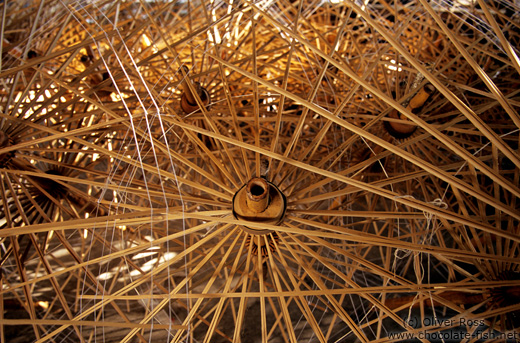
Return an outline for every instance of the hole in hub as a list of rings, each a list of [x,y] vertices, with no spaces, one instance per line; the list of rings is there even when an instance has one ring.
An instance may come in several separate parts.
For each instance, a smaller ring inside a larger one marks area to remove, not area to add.
[[[266,192],[266,189],[261,185],[257,184],[253,184],[250,190],[251,194],[255,196],[260,196]]]
[[[267,201],[269,190],[269,186],[265,179],[259,178],[252,178],[248,183],[246,189],[249,199],[256,202],[260,201],[264,199]],[[267,202],[263,205],[267,206]]]

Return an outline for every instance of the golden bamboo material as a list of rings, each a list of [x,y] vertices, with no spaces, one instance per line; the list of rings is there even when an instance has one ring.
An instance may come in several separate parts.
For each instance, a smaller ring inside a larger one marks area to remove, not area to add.
[[[12,343],[41,342],[391,342],[416,339],[422,341],[505,341],[519,331],[520,155],[519,79],[520,7],[513,1],[291,1],[273,0],[251,1],[116,1],[36,0],[0,2],[0,341]]]

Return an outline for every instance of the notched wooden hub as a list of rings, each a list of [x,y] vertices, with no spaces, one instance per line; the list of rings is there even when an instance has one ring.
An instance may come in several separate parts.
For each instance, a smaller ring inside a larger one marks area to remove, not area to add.
[[[416,131],[417,127],[415,124],[409,124],[397,122],[389,121],[384,121],[383,124],[388,133],[394,137],[398,139],[404,139],[409,137]],[[406,108],[415,114],[417,114],[421,111],[423,107],[426,102],[434,92],[435,88],[431,84],[427,84],[419,90],[415,96],[410,100]],[[395,119],[399,119],[406,122],[410,122],[410,120],[396,110],[394,108],[388,115],[389,118]]]
[[[184,112],[187,114],[197,111],[200,109],[195,99],[191,100],[188,92],[184,92],[181,97],[181,106]],[[194,86],[203,104],[206,108],[209,106],[210,100],[210,96],[206,89],[200,86],[199,82],[194,82]]]
[[[200,108],[197,102],[196,96],[198,96],[200,101],[205,108],[208,108],[210,104],[210,96],[207,90],[201,86],[200,82],[192,82],[189,78],[188,74],[189,70],[186,66],[182,66],[180,70],[182,77],[181,83],[184,90],[183,94],[181,95],[181,99],[180,104],[183,111],[187,114],[200,110]],[[194,91],[196,94],[195,96]]]
[[[270,230],[255,228],[254,223],[258,223],[278,225],[283,221],[287,206],[286,196],[272,183],[262,178],[253,178],[246,184],[239,189],[233,198],[233,214],[235,218],[252,223],[242,227],[246,232],[259,235],[267,234],[273,232]]]

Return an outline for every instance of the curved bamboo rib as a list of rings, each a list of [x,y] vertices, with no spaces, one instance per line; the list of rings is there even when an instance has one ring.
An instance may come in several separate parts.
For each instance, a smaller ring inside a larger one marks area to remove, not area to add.
[[[519,80],[520,10],[512,1],[359,1],[333,0],[324,2],[271,0],[123,1],[50,0],[1,2],[0,45],[0,342],[23,342],[392,342],[412,338],[423,343],[467,335],[469,340],[481,341],[484,334],[497,341],[520,330],[520,277],[519,254],[520,232]],[[237,216],[235,194],[254,177],[265,178],[268,192],[262,214]],[[268,221],[275,199],[282,199],[283,221]]]

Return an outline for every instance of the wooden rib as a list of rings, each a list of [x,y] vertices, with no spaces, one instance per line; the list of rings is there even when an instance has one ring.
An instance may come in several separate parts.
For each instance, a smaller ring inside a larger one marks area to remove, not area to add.
[[[422,64],[417,61],[392,37],[364,11],[358,5],[350,4],[360,16],[361,16],[384,37],[391,43],[394,48],[398,51],[448,99],[482,132],[495,144],[500,147],[500,150],[520,168],[520,161],[516,155],[507,144],[503,144],[502,141],[477,115],[458,98],[455,96],[428,71]],[[456,47],[458,52],[462,54],[467,62],[472,66],[479,76],[495,95],[502,106],[510,116],[515,123],[517,127],[520,127],[520,120],[517,114],[505,100],[502,94],[483,70],[473,59],[459,41],[434,11],[432,7],[425,0],[420,0],[423,6],[429,13],[443,32]],[[428,127],[424,122],[416,121],[417,117],[409,115],[408,111],[402,111],[396,108],[402,113],[428,131]],[[434,130],[431,134],[437,138],[445,144],[446,139],[441,139],[439,134],[433,134]],[[489,169],[479,165],[479,170],[485,172]],[[453,151],[461,152],[459,148]],[[469,161],[473,162],[470,156]]]
[[[260,249],[262,236],[254,235],[251,239],[251,241],[255,240],[258,248],[256,262],[256,273],[258,277],[259,282],[260,304],[261,328],[261,332],[262,342],[267,342],[267,325],[266,302],[265,303],[267,291],[264,278],[263,265],[263,260],[262,255]]]
[[[271,340],[277,328],[279,329],[279,333],[281,337],[285,343],[289,343],[289,341],[286,333],[282,326],[283,312],[281,311],[279,312],[274,301],[272,297],[267,297],[268,305],[272,311],[273,312],[273,316],[275,320],[268,333],[266,337],[267,341]],[[267,270],[269,271],[269,275],[271,276],[272,274],[271,270]]]
[[[476,73],[489,89],[494,94],[504,110],[507,112],[517,127],[520,127],[520,119],[517,112],[512,108],[496,85],[462,45],[459,40],[440,18],[430,5],[426,1],[420,0],[421,3],[426,10],[430,14],[442,31],[455,47],[460,54],[464,56],[465,60],[469,63]],[[485,133],[488,138],[500,147],[502,152],[512,160],[520,168],[520,163],[515,155],[507,145],[503,145],[500,139],[495,133],[488,129],[486,125],[476,116],[472,115],[467,117],[480,131]],[[507,42],[506,53],[511,55],[514,66],[518,71],[520,67],[518,64],[518,58]],[[500,30],[495,31],[503,44],[505,42],[505,38]],[[486,16],[490,15],[486,4],[480,1]],[[460,111],[465,115],[465,111]],[[423,74],[429,79],[428,75]]]
[[[7,11],[7,4],[3,2],[2,9],[2,20],[0,24],[0,73],[3,69],[3,64],[2,66],[3,58],[3,47],[4,41],[3,37],[4,37],[6,19]],[[0,326],[2,342],[3,340],[3,326]],[[3,124],[3,120],[1,123]],[[2,311],[2,315],[3,317],[3,313]]]
[[[301,292],[299,285],[302,282],[297,282],[291,272],[288,272],[288,276],[294,289],[295,296],[297,296],[300,302],[300,307],[304,307],[303,308],[302,312],[318,338],[320,342],[324,343],[326,340],[321,329],[315,319],[311,309],[309,307],[307,300],[298,292]],[[281,253],[279,244],[276,241],[271,234],[271,239],[273,240],[278,257],[278,259],[287,272],[292,270],[289,266],[286,260],[284,255]],[[276,268],[276,265],[272,262],[273,268]],[[270,256],[271,261],[275,259],[271,256]],[[268,253],[271,254],[268,248]]]
[[[167,268],[167,267],[197,248],[201,245],[213,238],[227,227],[223,226],[211,233],[203,239],[196,243],[177,255],[171,260],[155,269],[154,272],[157,273]],[[81,320],[87,316],[100,308],[105,306],[114,300],[107,299],[104,301],[96,304],[75,317],[74,320]],[[129,291],[148,280],[148,276],[143,276],[137,280],[118,290],[112,295],[117,295],[124,294]],[[68,327],[64,325],[60,327],[49,333],[36,343],[42,343],[46,340],[50,339]],[[145,244],[147,249],[150,247],[150,244]],[[182,234],[186,234],[183,231]]]
[[[59,230],[53,233],[58,239],[63,247],[68,251],[71,257],[75,260],[76,264],[82,264],[83,260],[80,255],[78,255],[74,249],[68,241],[62,234]],[[111,302],[110,304],[116,312],[126,323],[131,323],[127,316],[120,308],[115,302]],[[92,272],[85,268],[84,270],[87,278],[94,284],[98,285],[96,277],[92,273]],[[139,333],[138,338],[142,343],[146,342],[143,336]],[[105,293],[104,292],[103,288],[101,288],[101,292]]]
[[[68,319],[71,320],[73,317],[72,313],[68,304],[56,278],[52,277],[50,279],[52,286],[54,289],[55,293],[61,304],[63,309],[65,312]],[[48,262],[38,243],[38,238],[33,234],[29,234],[30,238],[33,245],[47,274],[52,274],[52,268]],[[83,336],[82,336],[80,331],[77,325],[73,325],[73,328],[80,342],[84,342]]]
[[[436,215],[436,216],[474,227],[500,236],[506,237],[518,242],[519,239],[502,230],[498,231],[494,228],[467,219],[454,213],[442,210],[432,205],[428,205],[414,201],[407,197],[400,197],[400,195],[350,178],[328,171],[294,160],[279,155],[263,149],[259,149],[249,144],[238,142],[232,139],[222,136],[218,136],[218,138],[245,147],[251,150],[260,150],[264,155],[272,157],[279,160],[283,160],[288,164],[295,165],[302,169],[308,170],[320,175],[352,185],[359,188],[382,196],[396,202]],[[197,131],[201,129],[182,123],[176,125],[189,127],[193,130]],[[517,217],[511,209],[504,212]],[[491,202],[486,197],[486,203]],[[453,185],[458,188],[460,185]],[[469,192],[473,195],[474,191]],[[497,204],[492,205],[497,206]]]
[[[292,212],[296,215],[304,214],[311,215],[312,211],[316,211],[314,213],[314,215],[333,217],[324,212],[317,209],[318,208],[309,207],[309,212],[311,213],[299,212]],[[458,175],[463,175],[464,179],[465,180],[469,180],[466,182],[471,182],[472,178],[471,173],[477,172],[479,171],[476,171],[474,166],[470,166],[468,170],[467,174],[460,174]],[[484,230],[485,231],[478,231],[482,229],[480,227],[475,230],[471,231],[476,234],[479,237],[486,238],[484,237],[489,237],[489,235],[488,231]],[[470,245],[470,235],[466,235],[461,237],[461,245],[459,246],[463,246]],[[511,257],[511,259],[507,261],[505,260],[497,261],[496,265],[498,265],[498,262],[505,264],[514,264],[513,257],[514,254],[510,255],[505,255]],[[497,192],[501,191],[500,190],[500,186],[499,186],[492,188],[495,193],[493,197],[489,197],[489,201],[495,201],[497,197],[496,196]],[[248,148],[246,145],[242,145],[238,146],[233,143],[229,143],[233,147],[237,146],[239,150],[245,153],[246,152]],[[491,218],[490,217],[489,222],[490,223],[489,227],[493,226],[493,230],[497,231],[502,231],[497,225],[496,227],[497,224],[491,222],[495,219]],[[496,256],[500,256],[504,255],[498,247],[499,250],[491,250],[489,255]],[[467,194],[463,194],[456,200],[463,204],[468,198]],[[493,144],[494,145],[490,148],[494,150],[491,155],[489,156],[496,157],[498,153],[497,145]],[[412,238],[416,237],[417,232],[410,232],[412,233],[408,233],[405,235],[401,236],[401,238],[407,237],[408,238]],[[510,209],[514,209],[516,208],[514,202],[512,203],[507,202],[509,201],[504,201],[504,205],[510,208]],[[458,232],[459,231],[467,231],[460,225],[455,224],[454,231]],[[478,247],[472,252],[477,253],[480,251],[489,251],[484,248],[482,244]],[[492,175],[496,175],[498,167],[497,164],[493,163],[493,167],[489,170],[492,170]],[[511,237],[505,237],[503,238],[507,239],[508,244],[510,242],[512,246],[516,245],[518,244],[518,240],[514,241],[509,239]],[[288,301],[290,302],[292,298],[286,293],[280,293],[279,296],[282,297],[287,297]],[[365,221],[367,222],[362,224],[364,228],[362,229],[368,231],[370,221]],[[494,261],[490,261],[486,267],[487,268],[491,268],[496,269],[497,267],[493,265]],[[460,140],[456,141],[455,140],[456,144],[461,144],[459,145],[464,146],[464,139],[461,138]],[[443,253],[439,253],[440,257],[443,257],[449,261],[451,261],[449,255],[445,255],[447,256],[447,259]],[[255,152],[255,156],[258,156],[263,153],[261,150],[252,150]],[[336,223],[339,221],[332,221],[336,218],[328,218],[330,221],[326,223],[329,224]],[[497,223],[500,218],[501,213],[500,215],[499,209],[496,216],[495,223],[496,221]],[[478,218],[474,218],[469,220],[469,223],[476,222],[480,221],[479,220]],[[446,224],[450,224],[450,222],[444,218],[439,219],[442,220],[446,227]],[[315,172],[312,172],[306,169],[305,171],[306,175],[310,175]],[[221,142],[218,138],[214,138],[217,139],[218,144],[221,144],[225,146],[224,144],[229,144],[227,143]],[[311,222],[315,222],[317,220],[321,220],[321,218],[312,218]],[[343,242],[341,246],[348,250],[348,246],[344,243]],[[377,86],[380,92],[388,91],[389,90],[384,90],[378,86]],[[414,215],[413,212],[405,212],[411,217]],[[306,259],[306,261],[309,256],[309,254],[305,254],[307,255],[301,255]],[[372,213],[372,215],[376,212],[372,209],[367,213]],[[247,288],[247,282],[243,285],[243,290]],[[472,205],[468,205],[467,208],[473,210]],[[412,174],[407,174],[406,178],[410,179],[411,175]],[[506,216],[508,221],[511,222],[511,220],[509,216],[505,215]],[[446,169],[441,169],[443,173],[447,173]],[[422,185],[425,185],[427,181],[422,181],[421,179]],[[277,314],[279,318],[283,318],[281,316],[281,312]],[[310,162],[306,161],[299,161],[305,163],[310,164]],[[285,161],[280,159],[277,161],[281,161],[281,163],[285,163]],[[343,212],[338,212],[342,215],[344,215],[347,213]],[[281,279],[279,280],[283,281],[283,278],[282,278],[280,273],[278,273]],[[465,217],[464,213],[460,214],[461,217]],[[289,218],[289,220],[293,222],[294,218]],[[416,59],[420,58],[418,56],[414,56],[415,60]],[[429,155],[435,158],[437,158],[437,157],[431,154]],[[385,212],[390,212],[387,207]],[[392,195],[390,195],[386,198],[390,199]],[[478,209],[475,205],[475,211],[478,211]],[[443,250],[446,246],[440,246]],[[219,180],[220,175],[215,178]],[[494,130],[494,127],[490,127],[491,130]],[[322,227],[318,227],[319,230],[323,229]],[[440,183],[436,180],[434,181],[438,184]],[[518,184],[513,182],[512,185],[515,185]],[[257,71],[253,74],[258,75]],[[294,170],[296,170],[296,168],[293,164]],[[270,152],[274,152],[273,148]],[[512,189],[516,191],[516,187]],[[329,123],[333,123],[330,121],[326,122]],[[270,158],[273,158],[272,155],[270,155]],[[501,238],[499,238],[501,243],[502,242]],[[313,247],[310,245],[306,246],[309,247]],[[291,47],[291,54],[293,49]],[[233,153],[231,153],[227,155],[229,156]],[[512,231],[506,230],[503,231],[507,231],[511,232]],[[514,247],[513,249],[513,253],[515,251]],[[378,185],[382,188],[381,184]],[[213,219],[215,221],[212,223],[218,222]],[[514,174],[518,176],[518,173]],[[515,192],[511,192],[512,195]],[[328,259],[324,261],[328,262]],[[232,222],[235,223],[240,223],[238,222]],[[271,300],[270,296],[268,299]],[[342,181],[342,182],[346,180],[347,179],[343,180]],[[245,310],[245,305],[244,307],[244,312]],[[414,218],[409,218],[412,219],[416,219]],[[282,94],[282,96],[286,96],[284,95]],[[257,163],[258,167],[259,163]],[[199,179],[203,179],[202,177]],[[456,189],[455,187],[456,191],[459,191]],[[481,204],[479,201],[479,205]],[[302,254],[304,253],[298,252]],[[389,254],[387,254],[388,258]],[[274,266],[274,262],[272,262],[273,264]],[[388,268],[385,268],[388,270],[389,266]],[[218,133],[217,131],[214,132]],[[195,51],[195,49],[192,50]],[[257,106],[257,104],[254,105]],[[214,184],[211,185],[214,186]],[[194,201],[196,201],[195,198]],[[486,258],[486,256],[483,257]],[[5,5],[4,8],[5,10]],[[510,100],[509,98],[508,101]],[[431,126],[434,127],[436,126]],[[240,138],[239,141],[241,140]],[[415,150],[418,151],[420,150]],[[459,194],[461,193],[460,191]],[[150,218],[152,217],[147,217]],[[443,262],[446,263],[448,262]],[[191,269],[191,264],[190,267]]]
[[[218,63],[219,71],[222,81],[226,98],[227,104],[232,117],[232,122],[234,130],[236,133],[239,140],[243,141],[242,133],[239,127],[239,122],[236,109],[231,97],[231,92],[222,64]],[[244,184],[251,178],[251,173],[249,163],[245,163],[245,175],[246,179],[243,178],[244,176],[239,167],[235,163],[233,157],[229,160],[232,164],[236,174],[239,178],[241,183]],[[240,149],[243,161],[247,161],[246,155],[246,151],[244,149]],[[217,50],[218,55],[219,50],[215,47]]]
[[[503,179],[499,176],[493,174],[487,166],[475,160],[473,156],[459,147],[454,145],[450,140],[428,124],[381,92],[374,88],[364,80],[348,69],[348,67],[333,60],[325,54],[304,40],[301,43],[329,62],[383,100],[390,106],[402,113],[413,122],[419,125],[428,132],[470,163],[475,165],[483,172],[490,177],[497,180],[503,187],[518,195],[516,189],[508,186],[509,182]],[[310,109],[346,128],[362,136],[367,138],[393,152],[404,157],[406,154],[390,145],[380,139],[361,130],[355,126],[345,122],[333,116],[321,107],[314,105],[295,95],[291,94],[276,86],[226,62],[216,56],[211,56],[217,60],[240,73],[268,87],[281,94],[283,94],[297,102],[303,104]],[[452,102],[463,113],[468,115],[468,119],[475,118],[474,112],[465,105],[432,75],[425,67],[413,60],[413,58],[390,36],[381,29],[379,25],[358,7],[354,4],[350,5],[357,9],[358,13],[382,34],[388,40],[393,43],[394,47],[404,56],[406,56],[410,63],[419,71],[428,78],[428,80]],[[505,147],[499,137],[494,137],[492,141],[500,147],[502,152],[519,166],[520,164],[514,153],[510,152],[509,146]],[[427,165],[413,157],[409,155],[407,159],[423,168]],[[294,39],[298,39],[298,35],[285,27],[287,34],[291,35]],[[280,24],[273,20],[270,20],[268,15],[264,13],[269,22],[276,26],[281,28]],[[427,168],[431,173],[436,174],[432,169]],[[250,5],[259,10],[254,4]],[[493,132],[489,134],[496,136]]]
[[[514,261],[509,257],[487,254],[483,254],[449,248],[442,248],[434,246],[426,246],[398,240],[399,239],[390,240],[386,238],[382,238],[375,235],[345,228],[338,226],[315,222],[301,218],[296,217],[288,219],[304,224],[309,227],[314,227],[320,230],[299,229],[295,227],[278,226],[259,223],[254,224],[259,229],[263,229],[300,234],[304,236],[323,236],[323,232],[329,231],[326,237],[345,240],[348,233],[348,240],[384,246],[391,246],[395,248],[428,253],[450,256],[464,260],[465,258],[474,259],[478,259],[483,258],[493,260]],[[191,214],[189,217],[210,221],[241,225],[242,221],[226,218],[215,218]],[[519,241],[515,235],[508,235],[508,239]]]
[[[283,277],[276,268],[275,261],[272,255],[271,251],[269,247],[269,241],[267,236],[259,236],[259,238],[263,240],[268,252],[268,261],[270,265],[271,269],[270,270],[271,274],[274,278],[275,289],[279,291],[283,289],[279,279]],[[296,342],[297,340],[294,331],[294,327],[292,326],[291,317],[288,310],[288,304],[283,296],[279,298],[279,301],[281,310],[283,314],[283,319],[285,322],[287,332],[291,341]],[[260,250],[257,254],[261,255]],[[270,238],[274,241],[272,237]]]
[[[348,94],[344,98],[340,105],[334,110],[334,116],[339,116],[347,105],[351,100],[355,93],[361,86],[361,84],[357,83],[350,89]],[[316,140],[316,142],[310,144],[308,148],[300,155],[299,159],[302,160],[308,154],[308,150],[314,145],[311,155],[307,158],[309,162],[314,155],[322,138]],[[360,77],[365,80],[370,74],[378,62],[379,64],[379,59],[374,59],[371,65],[367,66],[365,73]],[[337,53],[333,47],[337,44],[341,33],[348,22],[346,19],[337,36],[333,46],[330,46],[331,52],[331,56]],[[366,125],[364,129],[368,129],[371,126],[379,121],[385,114],[383,111],[381,114],[372,120],[372,122]],[[322,167],[329,159],[329,157],[333,157],[336,153],[332,152],[325,158],[321,158],[321,160],[317,166]],[[386,46],[381,49],[378,53],[380,57],[387,52],[390,47]],[[325,126],[319,130],[324,133],[332,124],[332,120],[325,124]],[[351,141],[353,141],[356,137],[352,137],[341,145],[349,146]],[[407,22],[402,22],[402,28],[395,34],[397,35],[407,26]],[[346,17],[347,19],[350,15],[352,9],[349,9],[349,12]],[[412,16],[409,16],[407,20],[410,20]],[[312,98],[308,98],[309,101],[312,101]],[[330,62],[326,61],[327,65]],[[303,175],[298,177],[303,178]],[[386,76],[386,73],[382,73]]]
[[[368,339],[364,333],[359,329],[357,325],[338,302],[332,297],[324,294],[331,304],[337,313],[341,318],[349,327],[358,339],[362,342],[368,342]],[[308,263],[305,262],[294,249],[293,250],[281,234],[280,239],[285,245],[288,250],[291,254],[298,262],[312,279],[321,291],[325,291],[327,288],[323,282],[317,274],[312,268],[308,267]]]
[[[385,285],[370,287],[371,286],[356,289],[344,288],[320,290],[299,290],[299,294],[303,296],[318,296],[326,294],[331,295],[358,294],[379,294],[383,293],[388,294],[397,292],[402,293],[431,292],[457,291],[475,294],[482,293],[483,290],[500,287],[519,286],[520,281],[516,280],[512,281],[484,281],[480,280],[478,283],[465,281],[458,282],[438,283],[424,284],[420,286],[413,283],[405,285]],[[137,295],[115,295],[109,294],[105,295],[106,299],[133,300],[166,299],[164,298],[179,299],[185,299],[189,298],[194,299],[204,298],[208,299],[233,298],[245,299],[252,298],[257,298],[266,292],[259,292],[214,293],[194,294],[159,294]],[[269,296],[276,297],[289,297],[295,293],[292,289],[285,291],[273,291],[269,292]],[[86,294],[82,296],[85,299],[95,299],[97,295],[90,295]],[[300,255],[307,256],[306,254],[298,254]],[[289,257],[285,256],[286,260]]]
[[[244,295],[246,295],[249,290],[251,286],[250,277],[250,267],[252,259],[252,244],[250,244],[248,248],[246,260],[246,264],[244,270],[244,277],[242,281],[242,289],[240,293],[237,292],[233,293],[226,293],[229,294],[238,294],[242,295],[240,301],[239,308],[237,314],[237,319],[233,336],[233,342],[241,343],[241,339],[240,336],[244,322],[247,302],[248,297]],[[237,290],[239,286],[237,283]]]
[[[307,246],[302,242],[297,239],[293,234],[288,236],[301,246],[309,253],[319,260],[328,268],[341,278],[348,285],[355,288],[362,288],[354,282],[350,277],[345,275],[342,273],[330,263],[323,261],[320,255],[315,252]],[[415,331],[390,309],[375,298],[374,296],[370,295],[362,294],[361,296],[368,300],[381,311],[384,317],[389,317],[396,323],[411,331]]]
[[[3,292],[1,293],[0,294],[0,340],[5,343],[5,336],[4,319],[5,321],[4,314],[4,296]],[[0,278],[0,285],[1,289],[8,288],[8,284],[4,286],[4,277]],[[4,5],[4,9],[6,7],[5,3]],[[0,46],[0,52],[1,50],[1,44]],[[0,59],[1,57],[1,52],[0,54]],[[3,26],[2,24],[2,28],[3,30]]]
[[[0,172],[1,177],[2,176],[0,184],[0,193],[2,197],[2,201],[4,210],[4,217],[6,221],[7,227],[11,227],[13,226],[12,221],[12,217],[11,212],[6,194],[6,188],[5,190],[4,180],[8,180],[8,176],[5,172]]]
[[[33,320],[37,319],[35,309],[32,293],[28,285],[27,284],[23,286],[23,290],[29,315],[32,322],[30,324],[33,328],[35,336],[38,340],[41,336],[40,333],[40,329],[38,325]],[[21,260],[20,248],[18,244],[18,239],[15,235],[11,237],[11,244],[13,248],[13,254],[15,258],[16,266],[19,275],[22,282],[27,282],[28,278],[22,261]]]
[[[230,269],[230,274],[225,276],[227,280],[224,286],[222,293],[229,293],[231,289],[231,283],[234,277],[237,272],[237,267],[242,255],[245,245],[245,239],[243,239],[238,252],[235,258],[232,266]],[[217,306],[213,318],[213,319],[209,327],[205,336],[204,343],[209,343],[218,323],[225,299],[221,298]],[[237,239],[244,235],[242,232],[241,234],[237,235]],[[227,250],[231,251],[231,247]],[[225,260],[225,257],[222,258]]]
[[[162,324],[143,324],[128,322],[129,323],[112,322],[101,320],[92,321],[84,320],[66,320],[58,319],[54,320],[46,319],[3,319],[3,325],[28,325],[37,324],[41,326],[47,325],[50,326],[60,325],[69,326],[80,326],[105,327],[128,328],[150,329],[154,328],[161,329],[167,329],[182,330],[186,329],[187,326],[171,324],[166,325]]]
[[[237,230],[236,228],[232,230],[212,248],[199,264],[190,270],[190,273],[169,293],[174,294],[179,292],[185,285],[211,258],[230,237],[232,237]],[[207,292],[211,287],[216,279],[234,246],[240,237],[238,234],[235,239],[231,244],[228,250],[213,273],[210,279],[206,284],[204,288],[204,292]],[[153,311],[151,311],[141,320],[141,324],[149,322],[160,311],[164,308],[170,299],[166,298],[154,307]],[[200,298],[191,308],[187,316],[184,321],[183,325],[187,327],[204,299]],[[126,343],[130,341],[139,329],[134,329],[121,340],[121,343]],[[172,339],[173,342],[180,340],[183,331],[179,330]],[[230,226],[223,226],[224,229]]]
[[[62,136],[67,137],[81,145],[86,146],[101,153],[106,156],[110,156],[135,166],[140,167],[152,173],[156,173],[156,169],[147,165],[142,165],[132,159],[101,147],[100,146],[75,137],[74,132],[68,132],[62,133],[52,129],[30,123],[25,123],[25,125],[50,133],[54,138]],[[177,154],[164,147],[161,143],[156,142],[157,146],[163,147],[162,151],[169,154],[171,152],[171,156],[179,158],[182,163],[187,163],[200,172],[209,177],[210,181],[215,179],[205,172],[199,167],[192,164]],[[202,187],[187,180],[182,180],[181,178],[163,170],[160,174],[171,179],[179,179],[195,188]],[[203,187],[204,191],[221,197],[231,199],[230,195],[221,194],[216,192],[214,188]],[[17,146],[0,149],[0,153],[7,152],[15,149]],[[233,194],[233,191],[226,187],[222,183],[217,183],[230,194]],[[86,128],[79,129],[79,131],[91,131]],[[205,151],[209,154],[208,157],[212,158],[213,154],[208,151]],[[57,79],[54,79],[54,82],[63,83]],[[202,144],[195,136],[194,140]],[[218,167],[220,163],[214,161]],[[7,117],[4,115],[0,114],[0,117]],[[63,85],[67,88],[71,88],[67,85]],[[78,92],[72,89],[71,89],[71,91]],[[96,103],[93,99],[92,103]],[[105,106],[98,105],[103,108]],[[204,145],[203,149],[207,149]],[[101,124],[102,128],[105,125]],[[147,135],[142,136],[147,138]]]
[[[69,189],[75,190],[64,181],[94,186],[109,190],[114,190],[119,191],[119,186],[104,182],[97,182],[86,179],[80,179],[72,177],[60,176],[39,172],[11,169],[0,169],[1,172],[18,175],[22,175],[35,176],[52,180],[60,184]],[[139,194],[144,196],[151,195],[162,196],[163,192],[149,190],[149,191],[144,190],[137,187],[131,187],[127,189],[134,194]],[[191,199],[201,203],[208,201],[207,204],[214,204],[222,203],[213,200],[200,197],[185,195],[181,196],[187,200]],[[198,187],[193,187],[205,191],[213,189],[208,187],[207,187],[188,180],[187,184],[192,185],[198,185]],[[168,173],[168,176],[173,180],[177,179],[183,182],[187,180],[173,174]],[[180,196],[173,193],[168,196],[174,198],[179,198]],[[211,193],[216,196],[224,194],[212,191],[208,193]],[[35,185],[42,193],[46,192],[36,184]],[[54,202],[58,205],[57,201]]]
[[[252,74],[244,70],[239,69],[215,56],[212,57],[225,64],[229,67],[261,83],[279,93],[285,93],[286,96],[305,105],[329,120],[333,121],[349,130],[354,132],[366,138],[411,162],[428,172],[440,178],[462,190],[491,205],[499,208],[504,212],[514,217],[518,217],[518,215],[513,209],[508,209],[500,204],[496,204],[494,199],[490,199],[484,194],[451,175],[444,173],[437,167],[428,162],[417,159],[416,157],[398,147],[392,145],[378,137],[361,129],[354,125],[331,115],[328,111],[293,94],[286,92],[282,89],[270,83],[256,77]],[[502,177],[495,175],[488,175],[503,187],[514,194],[520,197],[520,191],[508,181],[502,180]],[[487,166],[483,167],[481,162],[476,160],[471,154],[467,160],[485,173],[485,170],[489,169]],[[284,156],[279,159],[285,161],[288,157]],[[461,156],[468,155],[468,152],[463,152]],[[274,155],[274,153],[266,152],[265,155],[269,154]],[[307,166],[305,169],[309,170],[312,166]],[[396,107],[397,110],[405,109],[400,105],[401,109]],[[447,146],[451,146],[454,144],[448,143]],[[259,149],[249,148],[255,151]],[[353,179],[349,183],[354,184]]]
[[[11,290],[17,288],[24,287],[38,281],[41,281],[77,270],[85,269],[89,265],[93,265],[117,258],[144,251],[148,249],[152,246],[159,246],[167,241],[188,235],[201,230],[213,224],[212,222],[207,222],[179,232],[154,240],[153,243],[147,242],[118,251],[96,258],[91,259],[87,261],[79,262],[75,266],[66,267],[61,270],[55,271],[53,273],[40,277],[36,280],[31,281],[21,282],[11,288]],[[191,251],[195,248],[190,247],[187,251]],[[195,245],[198,246],[204,243],[199,242]],[[137,284],[144,282],[140,279]],[[182,252],[181,257],[187,253]],[[216,233],[211,233],[210,238]],[[0,293],[5,293],[3,289]],[[181,259],[176,257],[174,260]],[[201,241],[207,240],[207,237]],[[131,287],[128,284],[127,287]]]
[[[349,276],[345,275],[341,272],[329,262],[324,260],[323,258],[293,235],[289,235],[289,237],[302,246],[308,253],[312,255],[328,268],[330,270],[341,278],[345,283],[351,287],[356,288],[362,288],[352,280]],[[403,321],[394,313],[388,307],[383,304],[372,295],[364,295],[360,295],[367,299],[383,313],[390,318],[399,325],[403,325]],[[421,286],[420,282],[417,286]]]
[[[420,212],[398,212],[376,211],[352,211],[330,210],[308,210],[288,209],[286,214],[299,214],[315,216],[347,217],[362,218],[370,218],[393,219],[397,219],[397,218],[405,220],[416,219],[424,219],[424,213]]]

